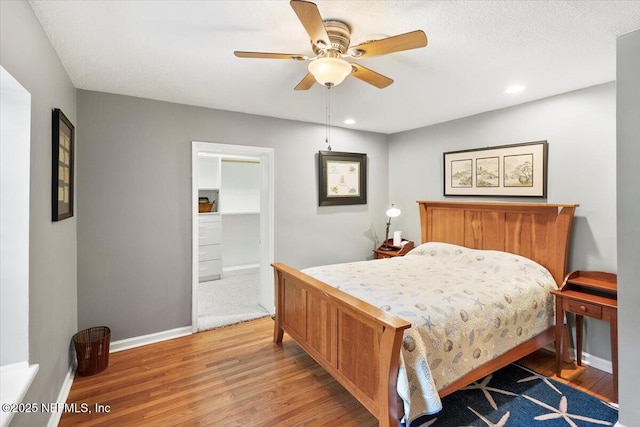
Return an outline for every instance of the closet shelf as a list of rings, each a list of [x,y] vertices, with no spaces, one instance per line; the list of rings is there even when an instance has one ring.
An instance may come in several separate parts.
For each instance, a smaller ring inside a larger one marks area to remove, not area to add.
[[[229,215],[258,215],[261,213],[258,211],[232,211],[228,212],[222,212],[220,213],[224,216]]]

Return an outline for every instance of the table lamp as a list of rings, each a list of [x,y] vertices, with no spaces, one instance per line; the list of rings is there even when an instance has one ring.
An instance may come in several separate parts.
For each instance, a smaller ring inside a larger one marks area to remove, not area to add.
[[[391,218],[397,217],[401,214],[401,210],[396,207],[393,203],[390,208],[385,212],[388,217],[388,221],[386,224],[386,230],[385,239],[381,248],[383,250],[392,250],[396,248],[388,245],[387,244],[389,237],[389,230],[391,222]]]

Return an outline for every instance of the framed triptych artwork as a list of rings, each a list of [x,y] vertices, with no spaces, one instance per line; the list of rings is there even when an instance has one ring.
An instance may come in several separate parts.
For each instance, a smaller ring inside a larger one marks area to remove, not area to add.
[[[444,196],[487,196],[510,197],[546,197],[547,183],[547,167],[548,145],[547,141],[533,142],[450,152],[444,153]]]

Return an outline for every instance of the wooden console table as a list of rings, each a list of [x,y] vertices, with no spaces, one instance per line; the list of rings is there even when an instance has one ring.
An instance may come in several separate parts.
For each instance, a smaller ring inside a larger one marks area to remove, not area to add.
[[[617,274],[592,271],[575,271],[568,274],[560,288],[551,292],[556,296],[556,325],[555,330],[556,346],[556,376],[561,377],[561,355],[565,345],[570,343],[563,343],[563,333],[565,313],[574,313],[576,318],[576,363],[581,366],[582,352],[583,317],[586,316],[610,322],[611,349],[614,385],[614,396],[616,403],[618,399],[618,362],[617,339]]]

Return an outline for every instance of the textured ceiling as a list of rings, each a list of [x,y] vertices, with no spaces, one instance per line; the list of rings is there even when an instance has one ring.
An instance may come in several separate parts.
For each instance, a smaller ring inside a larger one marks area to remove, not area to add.
[[[354,129],[392,133],[488,111],[615,80],[616,37],[640,28],[640,1],[322,1],[316,1],[323,19],[341,19],[352,27],[352,43],[423,29],[430,43],[424,48],[353,61],[396,80],[391,86],[380,90],[352,77],[331,90],[331,124],[341,126],[345,117],[355,119]],[[307,35],[287,1],[79,1],[29,0],[77,89],[85,89],[302,121],[325,123],[326,88],[316,84],[308,91],[292,90],[306,73],[307,62],[264,59],[239,59],[232,54],[234,50],[298,53],[313,56]],[[515,82],[527,86],[524,92],[508,95],[503,90]]]

